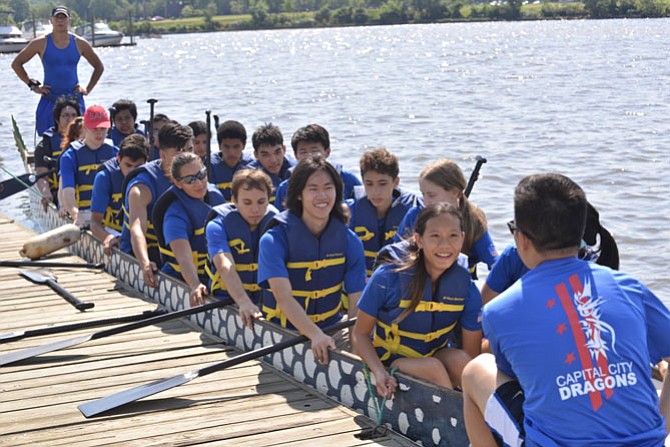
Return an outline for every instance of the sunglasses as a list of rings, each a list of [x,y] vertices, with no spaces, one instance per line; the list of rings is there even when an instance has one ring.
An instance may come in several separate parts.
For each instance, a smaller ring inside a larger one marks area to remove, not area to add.
[[[507,226],[511,234],[513,235],[518,232],[522,232],[528,239],[532,241],[533,237],[528,233],[520,229],[519,228],[516,224],[514,220],[511,220],[507,222]]]
[[[182,182],[186,184],[192,184],[197,180],[202,180],[207,178],[207,169],[203,167],[198,173],[193,175],[189,175],[177,178],[177,180]]]

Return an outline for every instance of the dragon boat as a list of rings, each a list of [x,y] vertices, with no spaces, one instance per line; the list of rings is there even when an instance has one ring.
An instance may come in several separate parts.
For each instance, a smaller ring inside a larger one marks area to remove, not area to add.
[[[263,357],[264,362],[350,408],[378,421],[381,412],[381,425],[403,435],[423,446],[467,447],[469,443],[465,428],[461,393],[434,385],[408,375],[397,373],[399,387],[393,399],[386,400],[379,410],[380,401],[373,386],[369,388],[363,363],[359,357],[344,351],[331,352],[328,365],[318,364],[306,343]],[[170,311],[184,310],[190,291],[185,283],[161,273],[158,288],[150,288],[144,282],[140,266],[134,257],[115,249],[111,256],[105,256],[101,243],[90,232],[84,232],[79,242],[67,247],[70,252],[91,263],[104,263],[107,272],[129,287],[139,292]],[[255,322],[253,331],[243,326],[235,308],[228,306],[188,317],[188,324],[205,334],[245,352],[278,343],[294,337],[295,333],[264,321]],[[38,194],[30,194],[30,216],[42,232],[67,224],[51,206],[45,209]],[[31,158],[14,122],[15,139],[27,171],[32,173]]]

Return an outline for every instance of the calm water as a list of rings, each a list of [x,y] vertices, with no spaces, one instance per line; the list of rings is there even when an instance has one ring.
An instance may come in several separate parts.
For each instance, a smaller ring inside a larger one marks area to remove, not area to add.
[[[206,108],[224,119],[238,119],[251,131],[266,120],[279,124],[287,141],[296,128],[315,121],[331,131],[333,158],[354,171],[362,151],[384,145],[400,157],[402,184],[416,191],[416,174],[430,161],[444,156],[458,161],[468,176],[478,153],[488,158],[471,198],[486,211],[499,251],[512,241],[504,223],[512,217],[512,189],[524,174],[559,170],[581,183],[620,245],[622,269],[642,278],[666,303],[670,303],[668,256],[670,252],[670,189],[668,151],[670,144],[670,44],[670,19],[509,23],[487,23],[199,34],[139,40],[137,47],[97,49],[107,71],[87,102],[109,106],[118,98],[131,98],[139,104],[141,119],[148,116],[147,98],[158,98],[157,111],[183,122],[204,118]],[[33,115],[38,98],[16,79],[10,67],[13,55],[0,55],[0,84],[5,112],[0,113],[0,152],[4,166],[17,173],[23,171],[12,142],[9,115],[14,113],[27,140],[32,144]],[[25,219],[26,194],[0,203],[0,212]],[[41,64],[35,59],[27,69],[33,77],[41,78]],[[81,62],[80,77],[86,83],[91,70]]]

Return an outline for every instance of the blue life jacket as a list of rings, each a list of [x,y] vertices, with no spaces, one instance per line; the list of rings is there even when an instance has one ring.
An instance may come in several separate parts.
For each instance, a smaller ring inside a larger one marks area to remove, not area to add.
[[[220,153],[211,153],[211,177],[209,181],[218,187],[224,196],[226,201],[229,202],[232,200],[232,179],[235,173],[239,170],[247,168],[254,168],[251,166],[253,159],[248,155],[243,153],[239,162],[232,168],[225,163],[221,157]]]
[[[120,143],[129,135],[124,134],[117,129],[116,127],[112,127],[109,133],[109,137],[113,142],[115,146],[119,147]],[[135,128],[132,134],[139,134],[143,136],[144,136],[144,132],[136,128]]]
[[[271,196],[268,201],[271,203],[275,203],[275,193],[276,189],[280,183],[284,180],[288,179],[291,175],[292,168],[297,165],[297,161],[291,158],[287,158],[286,155],[283,160],[282,165],[278,174],[273,174],[266,170],[256,158],[251,163],[249,167],[253,169],[260,169],[268,175],[272,181],[273,189]]]
[[[198,274],[201,284],[207,284],[208,278],[205,269],[208,257],[205,233],[205,226],[207,217],[212,208],[211,203],[218,205],[224,202],[223,196],[214,185],[208,183],[208,190],[203,201],[189,196],[176,186],[172,186],[158,199],[153,208],[152,217],[163,264],[165,272],[181,279],[181,268],[174,253],[165,241],[163,227],[165,214],[174,201],[178,201],[187,212],[194,232],[188,239],[191,247],[193,262]],[[165,270],[165,266],[169,266],[169,270]]]
[[[50,190],[52,191],[53,197],[57,197],[57,193],[59,184],[58,179],[58,160],[63,151],[60,146],[62,142],[62,136],[56,131],[55,127],[51,127],[42,134],[44,151],[45,155],[49,156],[52,160],[48,161],[48,170],[55,169],[55,171],[46,178],[49,184]]]
[[[108,160],[115,158],[117,150],[113,145],[111,140],[105,139],[105,142],[97,150],[92,150],[81,141],[76,141],[71,144],[70,149],[73,150],[77,166],[77,171],[75,175],[75,194],[77,202],[77,207],[81,210],[90,208],[94,181],[98,167]]]
[[[293,296],[312,321],[320,327],[325,328],[339,321],[342,317],[342,302],[341,298],[346,270],[347,234],[349,229],[337,219],[331,219],[323,232],[318,238],[314,236],[301,219],[287,210],[272,218],[271,226],[280,225],[288,238],[288,259],[286,264],[292,289]],[[278,323],[283,327],[294,328],[280,309],[272,292],[263,290],[263,310],[268,321]]]
[[[158,242],[154,226],[152,213],[154,205],[161,194],[171,187],[172,183],[164,174],[161,168],[162,164],[161,160],[157,160],[143,164],[136,168],[127,175],[124,179],[122,188],[123,200],[123,225],[120,243],[120,248],[127,253],[132,253],[132,247],[130,239],[130,232],[128,194],[128,186],[131,180],[141,173],[146,172],[150,177],[156,193],[152,197],[152,201],[147,207],[147,228],[145,234],[149,259],[154,262],[160,267],[162,264],[158,246]]]
[[[123,198],[122,190],[124,177],[122,173],[117,159],[113,158],[99,166],[97,170],[99,172],[103,170],[107,172],[107,178],[110,182],[109,189],[111,193],[110,199],[103,220],[104,226],[120,232],[122,229],[123,223],[122,210],[123,206],[122,196]]]
[[[261,288],[257,283],[258,257],[259,239],[267,225],[277,213],[275,208],[270,205],[258,226],[259,230],[256,239],[252,241],[252,233],[247,223],[233,204],[225,204],[213,208],[207,218],[207,222],[216,219],[222,219],[232,256],[235,262],[235,269],[239,276],[245,291],[254,304],[259,305],[262,297]],[[227,290],[211,258],[206,268],[207,274],[210,280],[209,285],[210,293],[223,299],[229,297]]]
[[[393,201],[385,216],[383,230],[379,233],[377,213],[376,209],[365,195],[363,187],[356,190],[363,190],[362,196],[357,197],[353,204],[352,215],[353,219],[349,226],[363,243],[366,262],[367,277],[372,275],[374,263],[379,251],[382,247],[391,243],[398,229],[399,224],[406,213],[416,202],[416,194],[397,188],[393,191]]]
[[[426,282],[422,299],[413,312],[408,315],[399,323],[394,322],[404,309],[409,307],[411,299],[406,296],[414,273],[414,269],[398,272],[393,271],[397,266],[387,265],[379,268],[386,269],[386,274],[392,275],[387,288],[387,293],[393,294],[392,307],[379,309],[373,340],[378,355],[383,362],[394,360],[401,357],[429,357],[434,355],[436,351],[446,346],[452,338],[452,332],[459,322],[468,295],[471,279],[468,269],[464,268],[462,263],[457,262],[440,277],[437,289],[433,294],[430,277]]]

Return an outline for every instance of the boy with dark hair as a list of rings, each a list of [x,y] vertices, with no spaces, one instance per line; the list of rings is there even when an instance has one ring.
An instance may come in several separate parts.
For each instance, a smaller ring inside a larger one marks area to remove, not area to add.
[[[143,132],[137,128],[136,119],[137,121],[137,107],[133,101],[126,99],[120,99],[113,104],[110,110],[112,125],[112,127],[108,137],[112,139],[114,145],[118,147],[124,138],[135,133],[144,136]]]
[[[159,196],[172,185],[171,170],[172,161],[178,153],[192,150],[192,130],[172,120],[163,125],[158,135],[159,145],[159,159],[140,166],[125,177],[122,188],[124,200],[124,222],[120,242],[120,249],[125,252],[134,254],[141,266],[145,283],[150,287],[156,287],[158,283],[156,273],[161,262],[157,238],[152,220],[153,207]]]
[[[94,179],[98,166],[116,156],[118,150],[109,139],[106,139],[107,131],[111,125],[107,111],[104,107],[97,105],[92,105],[85,111],[83,123],[84,138],[73,142],[60,158],[59,186],[61,190],[62,208],[67,211],[75,222],[80,225],[88,224],[90,219],[90,210]]]
[[[469,363],[463,374],[463,389],[465,421],[470,442],[474,447],[502,445],[526,446],[559,445],[582,447],[597,445],[640,446],[663,446],[670,419],[670,382],[666,374],[659,400],[650,376],[650,364],[670,359],[670,312],[650,290],[630,276],[577,258],[585,226],[587,203],[583,190],[567,177],[557,174],[525,176],[515,190],[515,220],[508,223],[522,261],[530,270],[516,283],[483,308],[483,328],[495,356],[483,354]]]
[[[211,182],[215,184],[223,194],[227,202],[231,202],[231,188],[233,178],[236,172],[243,169],[250,168],[253,162],[253,158],[244,153],[247,139],[246,129],[239,121],[229,120],[221,124],[217,130],[217,138],[219,149],[219,153],[212,153],[211,168]]]
[[[193,152],[204,160],[206,159],[207,153],[207,124],[203,121],[194,121],[188,124],[191,129],[193,133]]]
[[[271,178],[274,190],[270,200],[272,204],[275,200],[274,191],[281,182],[289,178],[290,174],[290,168],[296,165],[296,161],[286,157],[286,148],[283,142],[283,136],[279,128],[271,123],[266,123],[256,129],[252,137],[252,144],[254,148],[254,155],[256,159],[252,163],[251,167],[255,169],[261,169]]]
[[[399,166],[397,158],[382,147],[364,153],[360,160],[360,167],[364,188],[356,188],[356,197],[347,201],[351,214],[349,226],[362,242],[365,249],[367,277],[371,276],[375,260],[380,249],[384,246],[392,243],[400,222],[409,209],[418,203],[416,195],[399,187]]]
[[[306,126],[298,129],[292,136],[291,143],[297,162],[311,155],[318,155],[326,159],[330,156],[331,151],[329,134],[325,128],[317,124],[310,124]],[[360,180],[352,173],[343,169],[341,164],[329,161],[340,175],[344,186],[343,195],[345,200],[354,197],[354,188],[361,185]],[[280,212],[284,210],[284,202],[288,185],[288,180],[284,180],[277,188],[275,195],[275,205]]]
[[[149,157],[152,159],[149,161],[158,160],[160,157],[159,153],[160,145],[158,135],[162,127],[166,124],[172,121],[168,116],[164,114],[159,113],[154,115],[151,125],[153,136],[153,141],[154,146],[153,157],[150,152]],[[147,138],[149,137],[147,134]]]
[[[91,208],[91,230],[94,235],[103,242],[104,251],[107,255],[111,255],[111,248],[118,245],[118,237],[120,236],[123,224],[122,207],[122,189],[124,177],[133,169],[147,162],[149,146],[144,136],[139,134],[132,134],[122,140],[116,158],[109,160],[99,167],[94,181]]]

